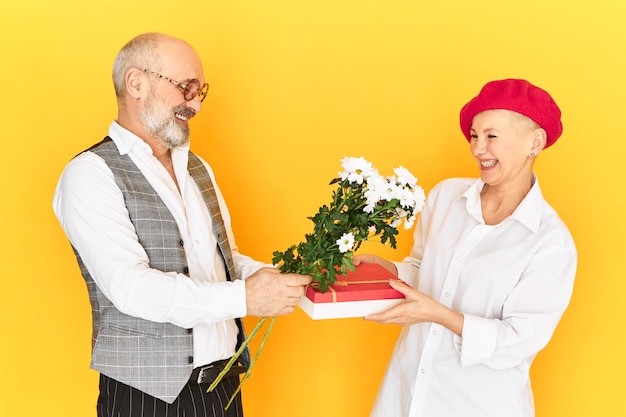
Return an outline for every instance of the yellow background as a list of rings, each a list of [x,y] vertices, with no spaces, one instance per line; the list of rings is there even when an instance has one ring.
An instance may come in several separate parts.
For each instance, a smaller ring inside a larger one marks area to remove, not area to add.
[[[550,344],[536,359],[532,372],[538,417],[626,416],[626,349],[624,295],[625,178],[626,4],[620,0],[527,0],[519,3],[496,0],[405,1],[349,0],[128,1],[24,0],[2,2],[0,9],[0,128],[2,145],[0,218],[2,282],[0,293],[0,417],[43,416],[95,416],[98,374],[88,369],[90,350],[90,313],[86,289],[69,246],[50,208],[54,187],[64,164],[79,151],[102,139],[117,111],[110,76],[114,55],[127,40],[144,31],[162,31],[188,40],[200,53],[211,88],[202,113],[192,124],[192,148],[212,164],[233,216],[235,232],[241,251],[268,262],[273,250],[283,250],[311,229],[307,217],[329,200],[332,189],[326,184],[340,169],[339,160],[346,155],[367,157],[384,173],[401,164],[410,169],[426,190],[445,177],[478,175],[457,122],[459,108],[489,80],[510,77],[525,78],[549,90],[563,111],[564,136],[539,157],[535,167],[545,194],[570,228],[581,257],[573,300]],[[278,320],[255,372],[244,388],[246,416],[367,416],[399,328],[364,322],[360,319],[312,321],[300,311]],[[365,248],[396,260],[409,253],[411,234],[403,232],[397,252],[373,243]],[[249,330],[257,320],[245,319]]]

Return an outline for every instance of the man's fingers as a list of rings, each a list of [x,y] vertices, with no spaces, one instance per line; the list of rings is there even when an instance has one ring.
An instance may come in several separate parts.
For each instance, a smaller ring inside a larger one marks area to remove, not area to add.
[[[303,275],[291,273],[284,274],[282,278],[287,286],[294,287],[303,287],[309,284],[312,280],[311,276],[307,275]]]

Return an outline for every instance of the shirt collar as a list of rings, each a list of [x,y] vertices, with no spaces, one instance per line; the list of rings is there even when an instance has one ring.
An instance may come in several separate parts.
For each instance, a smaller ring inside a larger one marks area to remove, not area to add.
[[[533,172],[533,183],[529,191],[510,217],[512,219],[517,221],[535,233],[539,230],[541,219],[541,214],[543,210],[545,202],[536,176]],[[466,208],[469,214],[482,224],[484,222],[481,205],[480,196],[484,183],[479,177],[457,200],[464,198],[466,201]]]
[[[130,154],[134,147],[137,147],[143,151],[151,153],[151,148],[141,138],[124,128],[115,121],[113,121],[110,126],[108,135],[115,143],[121,155]]]

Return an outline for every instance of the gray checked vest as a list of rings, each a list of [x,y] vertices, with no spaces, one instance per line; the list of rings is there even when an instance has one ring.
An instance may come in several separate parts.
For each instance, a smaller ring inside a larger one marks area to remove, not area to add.
[[[179,327],[169,323],[156,323],[122,313],[103,294],[92,279],[79,254],[75,251],[80,268],[87,285],[92,309],[92,368],[109,377],[131,386],[169,403],[174,401],[188,380],[193,370],[193,330]],[[175,272],[189,275],[183,240],[175,220],[164,203],[128,155],[121,155],[113,141],[108,137],[88,150],[102,157],[113,173],[117,185],[121,190],[139,241],[147,252],[151,268],[167,272]],[[209,174],[199,158],[190,152],[188,166],[189,172],[201,191],[212,217],[214,231],[222,257],[225,263],[229,280],[236,279],[232,256],[214,188]],[[239,330],[238,347],[246,337],[241,320],[236,319]],[[247,349],[240,359],[244,365],[249,365],[249,353]]]

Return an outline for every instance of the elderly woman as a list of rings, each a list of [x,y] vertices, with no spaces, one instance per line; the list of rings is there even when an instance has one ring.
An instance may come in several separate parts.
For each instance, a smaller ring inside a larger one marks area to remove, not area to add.
[[[371,415],[379,417],[409,416],[442,417],[527,417],[535,415],[529,373],[533,359],[549,341],[571,298],[577,260],[577,252],[570,233],[553,208],[545,201],[533,170],[533,162],[543,150],[553,145],[562,133],[559,108],[547,92],[524,80],[507,79],[488,83],[460,112],[460,124],[480,173],[479,179],[456,178],[443,181],[430,192],[418,222],[410,255],[401,262],[390,262],[373,255],[357,255],[355,263],[378,262],[409,284],[391,284],[406,296],[406,302],[384,312],[365,317],[376,322],[404,325],[386,373]]]

